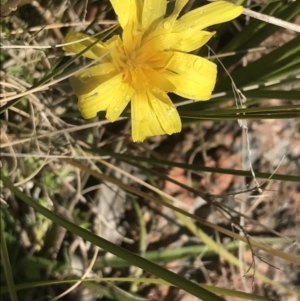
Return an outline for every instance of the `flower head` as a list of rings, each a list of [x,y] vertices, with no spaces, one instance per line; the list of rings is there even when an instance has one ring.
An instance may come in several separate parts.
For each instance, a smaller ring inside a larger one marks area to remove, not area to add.
[[[105,42],[98,42],[83,54],[90,59],[101,59],[98,63],[76,74],[71,80],[71,84],[79,100],[79,108],[84,118],[93,118],[100,111],[106,111],[106,118],[113,122],[118,118],[131,100],[132,133],[133,141],[142,141],[149,136],[177,133],[181,131],[181,120],[176,108],[170,99],[167,93],[172,92],[183,97],[195,100],[208,100],[211,96],[216,80],[216,65],[206,59],[187,53],[204,45],[215,33],[202,30],[211,25],[229,21],[242,14],[243,8],[224,1],[217,1],[191,11],[178,19],[178,15],[189,0],[176,0],[173,13],[165,18],[167,0],[110,0],[123,30],[122,36],[116,35]],[[71,32],[65,37],[65,42],[74,42],[78,40],[85,40],[64,47],[65,51],[79,53],[97,40],[79,32]]]

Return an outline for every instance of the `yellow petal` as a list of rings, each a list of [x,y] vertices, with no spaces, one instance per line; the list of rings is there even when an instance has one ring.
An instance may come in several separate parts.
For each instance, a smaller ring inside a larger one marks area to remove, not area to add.
[[[161,20],[157,19],[159,21],[157,22],[153,22],[151,27],[150,25],[148,32],[146,30],[145,37],[146,37],[145,41],[147,41],[157,36],[166,37],[166,35],[171,33],[176,20],[183,7],[185,6],[188,1],[189,0],[178,0],[175,2],[175,6],[173,11],[171,15],[165,18],[161,18]],[[167,1],[162,1],[152,0],[153,3],[158,2],[162,5],[163,2],[163,6]],[[168,47],[171,48],[171,46]]]
[[[178,0],[175,2],[175,6],[173,11],[171,15],[163,19],[158,26],[158,31],[162,31],[164,34],[172,32],[173,28],[173,27],[178,16],[185,5],[187,4],[188,0]]]
[[[165,14],[167,5],[167,1],[155,0],[144,0],[142,16],[142,27],[143,29],[147,29],[152,23],[158,19],[162,18]]]
[[[142,17],[143,11],[143,7],[144,3],[143,5],[144,0],[136,0],[137,11],[137,15],[138,23],[141,24],[142,24]]]
[[[201,57],[189,54],[178,52],[174,52],[174,54],[168,66],[167,65],[167,70],[162,73],[175,85],[176,89],[174,93],[187,98],[198,100],[208,100],[211,96],[216,80],[217,69],[215,64]]]
[[[171,21],[175,21],[183,8],[186,4],[187,4],[188,0],[176,0],[174,9],[171,15],[167,18],[166,19],[166,20]]]
[[[159,22],[153,22],[152,24],[145,33],[143,41],[142,47],[146,48],[151,47],[158,50],[169,49],[173,48],[174,45],[178,46],[180,37],[172,32],[175,22],[179,14],[188,1],[189,0],[176,0],[174,9],[171,15],[165,18],[161,18],[161,20],[157,19]],[[155,4],[160,3],[160,6],[164,5],[168,1],[147,0]]]
[[[75,53],[79,53],[85,49],[93,43],[97,41],[97,39],[96,38],[88,37],[90,36],[79,32],[69,32],[65,38],[64,43],[72,43],[63,47],[63,50],[69,52]],[[104,43],[100,42],[100,41],[84,53],[83,56],[87,57],[91,59],[98,59],[102,56],[105,56],[112,47],[114,47],[115,42],[111,40],[111,43]],[[114,40],[116,40],[118,36],[115,36]],[[78,41],[80,42],[74,43],[71,42],[75,42]],[[80,40],[85,39],[82,41]]]
[[[78,103],[79,109],[84,118],[87,119],[95,117],[99,111],[107,110],[108,107],[115,97],[121,87],[122,83],[122,73],[115,76],[102,83],[98,83],[97,87],[88,93],[84,94],[77,94],[78,98]]]
[[[107,107],[106,118],[112,122],[113,122],[118,119],[120,115],[124,110],[128,104],[132,96],[132,90],[131,90],[129,85],[127,84],[121,84],[120,88],[118,89],[117,90],[113,98]]]
[[[134,142],[143,142],[145,138],[151,136],[164,134],[164,132],[156,116],[156,115],[152,109],[149,104],[149,100],[146,91],[142,90],[136,90],[132,96],[131,105],[131,115],[132,133],[132,137]]]
[[[137,24],[133,22],[129,22],[123,29],[122,38],[124,46],[124,48],[127,54],[130,55],[130,53],[136,49],[140,48],[141,41],[142,35],[138,33],[136,26],[138,25]]]
[[[179,48],[181,35],[180,33],[162,33],[158,35],[151,35],[150,35],[144,39],[140,50],[141,52],[152,53],[153,50],[157,50],[161,51],[167,49],[176,49],[178,46]],[[156,32],[152,33],[156,34]]]
[[[86,94],[93,90],[102,83],[106,81],[111,77],[116,75],[118,72],[115,67],[112,63],[106,62],[108,63],[102,63],[85,69],[77,73],[70,79],[71,85],[74,91],[77,95],[81,95]]]
[[[162,74],[151,68],[146,68],[148,69],[144,69],[144,73],[148,81],[151,86],[156,87],[164,91],[166,91],[171,92],[175,90],[175,87],[172,82],[171,82]]]
[[[206,44],[209,39],[216,33],[214,32],[200,31],[196,28],[192,29],[187,35],[186,32],[182,32],[182,39],[181,39],[179,44],[173,47],[174,51],[175,50],[186,52],[190,52],[195,50]]]
[[[184,6],[188,3],[189,0],[176,0],[174,9],[172,15],[175,15],[176,19],[177,18],[179,14],[182,10]]]
[[[132,97],[131,105],[132,123],[132,136],[134,142],[142,142],[146,137],[165,134],[172,134],[181,131],[181,120],[175,107],[171,101],[165,93],[161,91],[162,95],[157,92],[152,92],[145,90],[136,90]]]
[[[176,108],[166,93],[162,91],[155,91],[153,90],[148,93],[150,101],[150,104],[154,111],[157,117],[164,132],[170,135],[171,134],[180,132],[182,127],[181,124],[181,120]]]
[[[173,51],[169,51],[171,52],[164,52],[162,57],[161,53],[156,54],[152,55],[150,54],[148,58],[147,56],[147,61],[150,66],[154,69],[158,70],[162,70],[166,68],[172,58],[173,54]]]
[[[137,10],[139,6],[137,3],[140,0],[110,0],[114,10],[118,17],[118,21],[123,29],[128,23],[132,21],[136,21],[138,16],[138,12]]]
[[[189,30],[189,28],[197,27],[199,31],[200,30],[209,26],[229,21],[239,16],[243,11],[243,6],[237,6],[231,3],[224,1],[218,1],[211,3],[193,10],[184,15],[178,20],[174,23],[173,32],[179,32]]]

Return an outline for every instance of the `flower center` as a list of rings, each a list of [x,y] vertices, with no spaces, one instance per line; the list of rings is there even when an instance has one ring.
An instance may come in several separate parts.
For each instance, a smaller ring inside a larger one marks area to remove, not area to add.
[[[149,69],[149,66],[147,60],[143,54],[139,53],[139,49],[134,49],[131,51],[125,51],[123,47],[119,53],[120,53],[118,57],[119,62],[118,67],[123,74],[123,81],[127,83],[130,83],[134,85],[136,84],[138,85],[147,83],[147,79],[144,71],[145,69]]]
[[[119,44],[111,53],[112,62],[116,67],[123,75],[123,83],[129,83],[137,88],[142,86],[149,85],[148,80],[146,75],[148,70],[151,66],[153,54],[158,52],[150,48],[149,51],[141,50],[142,33],[141,32],[130,35],[130,39],[128,42],[128,38],[124,37],[124,31],[123,34],[123,41],[120,40]]]

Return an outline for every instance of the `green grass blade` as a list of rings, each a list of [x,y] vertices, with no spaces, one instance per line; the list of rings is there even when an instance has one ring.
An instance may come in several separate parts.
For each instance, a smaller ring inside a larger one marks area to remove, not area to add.
[[[297,36],[296,38],[286,43],[282,46],[272,51],[272,52],[249,64],[245,67],[239,69],[231,73],[231,75],[237,87],[241,88],[242,87],[258,81],[264,79],[268,78],[268,74],[274,72],[278,71],[278,68],[283,69],[287,63],[290,67],[291,64],[298,66],[299,62],[299,58],[300,46],[299,39]],[[227,76],[217,82],[214,93],[231,90],[231,79]]]
[[[210,291],[223,295],[230,296],[247,300],[258,301],[277,301],[279,300],[248,293],[242,292],[224,288],[210,286],[208,285],[200,284],[198,285]],[[82,280],[83,283],[103,281],[108,282],[139,282],[147,284],[170,284],[160,279],[146,278],[132,278],[128,277],[106,278],[90,278]],[[54,280],[48,281],[34,282],[23,284],[16,285],[16,290],[21,290],[46,286],[52,285],[69,284],[75,283],[79,279],[68,279],[66,280]],[[2,293],[7,293],[7,287],[0,287]]]
[[[126,159],[127,160],[135,162],[146,162],[152,165],[159,165],[171,167],[178,167],[182,168],[186,170],[217,173],[237,175],[238,176],[243,176],[247,177],[252,178],[252,175],[250,171],[231,169],[213,167],[209,167],[200,165],[194,165],[165,160],[157,159],[152,157],[150,158],[140,156],[136,156],[131,154],[125,153],[121,154],[103,150],[104,149],[94,149],[93,152],[100,155],[108,155],[115,158],[122,160]],[[283,181],[300,182],[300,176],[296,175],[274,174],[256,171],[255,170],[255,174],[257,178],[266,179],[279,180]]]
[[[149,299],[147,299],[140,297],[136,296],[117,287],[113,285],[105,286],[97,283],[91,282],[83,282],[83,286],[84,286],[93,291],[115,301],[149,301]],[[139,283],[135,281],[131,283],[134,284]]]
[[[57,76],[63,73],[66,68],[68,67],[86,52],[100,41],[100,38],[83,50],[77,54],[72,58],[67,60],[67,62],[66,62],[57,68],[56,69],[58,62],[52,66],[51,70],[45,74],[46,75],[30,88],[30,89],[34,89],[42,85],[50,80],[56,76]],[[13,100],[4,105],[4,106],[0,107],[0,114],[1,114],[7,110],[12,106],[16,105],[22,98],[17,98]],[[105,34],[102,38],[104,38],[114,31],[116,27],[117,26],[112,26]]]
[[[202,253],[204,258],[208,256],[218,255],[218,253],[204,245],[194,245],[192,246],[186,246],[176,249],[165,249],[157,251],[150,251],[145,254],[145,258],[153,262],[159,263],[162,262],[166,262],[188,257],[193,256],[197,256]],[[118,257],[99,257],[95,263],[94,268],[112,267],[117,268],[124,267],[128,267],[129,263]],[[279,243],[285,240],[277,237],[267,237],[265,238],[261,238],[256,240],[265,243]],[[232,251],[238,249],[238,244],[234,241],[224,245],[224,248],[229,251]]]
[[[10,263],[10,259],[8,253],[5,236],[4,224],[3,217],[2,208],[0,211],[1,220],[0,221],[0,234],[1,244],[0,249],[1,247],[1,260],[3,267],[7,284],[8,290],[11,300],[12,301],[18,301],[18,299],[14,282],[12,270]]]
[[[29,206],[33,208],[38,212],[51,220],[55,223],[65,228],[69,231],[75,234],[105,250],[121,258],[130,262],[134,265],[143,269],[154,275],[163,279],[173,285],[178,287],[195,296],[205,301],[224,301],[224,299],[202,288],[198,285],[172,272],[137,255],[114,244],[68,221],[39,204],[26,195],[13,185],[1,170],[3,185],[9,189],[18,197]]]
[[[280,27],[256,20],[252,19],[250,23],[225,46],[221,51],[221,53],[252,48],[257,46],[263,41],[275,32],[280,29]],[[284,4],[280,1],[271,3],[267,4],[261,11],[261,13],[272,16],[276,17],[282,20],[289,21],[291,20],[300,13],[300,1],[291,2]],[[228,67],[234,64],[242,58],[244,54],[238,54],[234,57],[229,57],[222,60],[223,64]]]

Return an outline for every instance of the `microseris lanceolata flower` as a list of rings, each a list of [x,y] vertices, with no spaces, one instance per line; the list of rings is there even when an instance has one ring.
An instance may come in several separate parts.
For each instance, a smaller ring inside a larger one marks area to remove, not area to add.
[[[96,64],[79,72],[71,78],[71,84],[78,98],[80,111],[85,119],[95,117],[99,111],[106,111],[106,118],[112,122],[116,120],[131,101],[131,112],[132,134],[133,141],[142,141],[149,136],[177,133],[181,131],[181,120],[176,108],[166,93],[171,92],[186,98],[196,100],[206,100],[210,99],[216,80],[217,69],[215,64],[204,58],[188,53],[204,45],[215,33],[202,30],[209,26],[231,20],[242,14],[243,8],[224,1],[217,1],[190,11],[178,18],[180,12],[189,0],[176,0],[173,11],[170,15],[166,15],[167,0],[110,0],[122,29],[122,35],[116,35],[104,42],[99,42],[82,54],[87,58],[98,60]],[[65,51],[79,53],[98,40],[78,32],[69,32],[65,39],[66,43],[80,41],[63,47]]]

